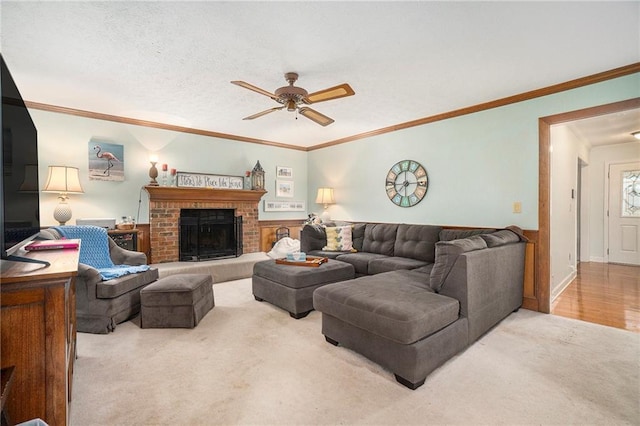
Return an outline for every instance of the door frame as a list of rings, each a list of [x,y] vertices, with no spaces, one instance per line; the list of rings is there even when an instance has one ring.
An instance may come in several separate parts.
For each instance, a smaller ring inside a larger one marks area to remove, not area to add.
[[[535,292],[539,312],[550,313],[550,197],[550,154],[549,150],[551,145],[550,137],[552,125],[572,121],[634,109],[640,108],[640,97],[627,100],[544,117],[538,118],[539,138],[539,165],[538,169],[539,175],[538,196],[538,232],[536,248],[536,280]]]

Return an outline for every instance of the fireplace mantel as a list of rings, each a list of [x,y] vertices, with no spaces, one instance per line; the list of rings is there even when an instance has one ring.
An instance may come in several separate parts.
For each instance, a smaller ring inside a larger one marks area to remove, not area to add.
[[[149,195],[150,247],[150,263],[176,262],[179,257],[179,233],[180,209],[207,209],[211,208],[234,209],[236,216],[243,216],[243,253],[259,252],[259,231],[258,222],[260,198],[268,191],[262,190],[247,190],[153,186],[144,186]]]
[[[150,201],[182,201],[186,200],[193,201],[201,201],[208,202],[212,201],[231,202],[258,202],[267,191],[263,190],[242,190],[228,189],[172,187],[160,186],[145,186],[146,191],[148,192]]]

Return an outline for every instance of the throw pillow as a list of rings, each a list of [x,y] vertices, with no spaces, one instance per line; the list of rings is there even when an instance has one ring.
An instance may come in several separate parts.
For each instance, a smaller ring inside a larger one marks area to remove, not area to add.
[[[439,241],[449,241],[459,239],[467,238],[474,235],[494,233],[497,229],[443,229],[439,235]]]
[[[351,225],[347,226],[329,227],[325,228],[327,239],[327,245],[322,249],[325,251],[353,251],[352,230]]]
[[[519,242],[520,238],[516,233],[510,230],[504,229],[491,234],[484,234],[480,236],[485,240],[488,247],[490,248],[512,243]]]
[[[464,239],[460,239],[449,241],[440,241],[435,244],[435,262],[430,275],[430,286],[434,291],[439,292],[459,255],[466,252],[487,248],[485,240],[479,235],[475,235]]]

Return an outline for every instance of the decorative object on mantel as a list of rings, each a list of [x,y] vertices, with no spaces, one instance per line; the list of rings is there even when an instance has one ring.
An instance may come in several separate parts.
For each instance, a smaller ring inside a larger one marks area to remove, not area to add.
[[[177,187],[177,170],[174,168],[172,168],[170,172],[170,179],[169,186],[175,187],[176,185]]]
[[[162,186],[167,186],[168,182],[167,178],[168,170],[168,164],[164,163],[166,164],[162,164]]]
[[[158,160],[157,156],[154,155],[150,157],[151,168],[149,170],[149,176],[151,180],[150,181],[148,185],[151,186],[159,186],[159,184],[156,179],[158,176],[158,171],[156,167]]]
[[[244,189],[251,190],[252,185],[251,172],[252,171],[248,170],[245,172],[244,183]]]
[[[264,189],[265,175],[264,170],[260,164],[259,160],[258,160],[252,171],[252,185],[251,190],[260,190]]]
[[[178,187],[201,188],[222,189],[243,189],[243,178],[239,176],[218,175],[202,173],[182,172],[176,172]]]
[[[54,211],[54,218],[60,225],[64,225],[72,218],[72,210],[67,202],[68,198],[68,194],[80,194],[84,192],[79,181],[79,168],[63,166],[49,166],[47,182],[42,192],[58,192],[60,201]]]
[[[318,188],[317,196],[315,202],[318,204],[323,204],[324,210],[322,214],[321,213],[321,218],[323,222],[328,222],[330,219],[330,215],[327,209],[329,204],[334,204],[335,202],[334,196],[334,192],[333,188],[327,187]]]

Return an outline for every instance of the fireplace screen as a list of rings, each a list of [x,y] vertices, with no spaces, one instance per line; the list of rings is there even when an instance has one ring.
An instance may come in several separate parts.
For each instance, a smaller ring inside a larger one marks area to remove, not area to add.
[[[179,245],[180,249],[179,256],[179,261],[198,261],[218,258],[239,257],[242,253],[242,216],[235,217],[235,209],[180,209],[180,238]]]

